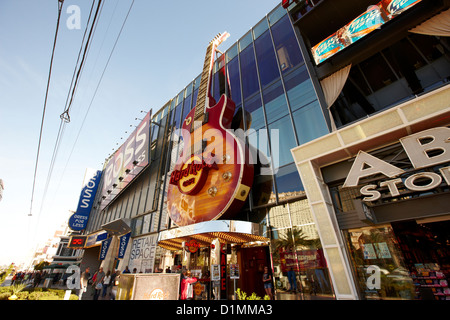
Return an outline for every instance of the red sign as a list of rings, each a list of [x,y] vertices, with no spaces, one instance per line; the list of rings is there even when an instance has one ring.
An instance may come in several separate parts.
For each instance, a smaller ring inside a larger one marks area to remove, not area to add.
[[[68,248],[75,249],[79,249],[84,248],[86,241],[86,236],[73,236],[69,239]]]
[[[197,252],[200,247],[200,245],[196,240],[192,239],[190,241],[185,243],[185,247],[189,252],[193,253]]]
[[[227,244],[221,244],[220,257],[220,295],[221,299],[227,299],[227,289],[226,285],[227,281]]]
[[[289,267],[290,268],[297,272],[301,270],[320,268],[326,268],[326,263],[322,249],[318,249],[316,250],[302,250],[295,252],[288,251],[280,252],[281,268],[282,272],[287,272]]]

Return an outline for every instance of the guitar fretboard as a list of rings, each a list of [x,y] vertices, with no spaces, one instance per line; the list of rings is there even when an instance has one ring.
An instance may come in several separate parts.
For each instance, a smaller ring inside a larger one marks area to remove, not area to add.
[[[211,62],[214,48],[214,44],[211,43],[208,47],[207,50],[204,63],[199,89],[195,113],[195,120],[199,119],[204,115],[206,99],[209,94],[210,84],[210,78],[212,70],[211,69]]]

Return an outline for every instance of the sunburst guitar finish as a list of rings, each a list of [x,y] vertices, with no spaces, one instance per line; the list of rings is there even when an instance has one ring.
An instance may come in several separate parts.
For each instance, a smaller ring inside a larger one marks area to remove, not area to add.
[[[235,215],[246,201],[253,182],[254,170],[248,149],[243,141],[230,130],[231,124],[235,109],[235,103],[223,94],[217,104],[209,94],[212,65],[214,61],[213,56],[215,49],[229,34],[216,36],[208,47],[196,107],[191,110],[182,124],[182,151],[171,174],[167,198],[168,212],[173,222],[179,226],[184,226],[201,222],[219,219],[230,219]]]

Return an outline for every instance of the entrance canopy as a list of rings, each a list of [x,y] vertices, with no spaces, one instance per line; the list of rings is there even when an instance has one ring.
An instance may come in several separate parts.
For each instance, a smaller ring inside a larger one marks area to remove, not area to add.
[[[209,247],[213,239],[219,239],[220,243],[235,244],[242,244],[252,242],[267,242],[271,240],[261,235],[260,224],[242,221],[224,220],[212,220],[214,221],[203,222],[187,226],[180,227],[164,231],[159,234],[158,245],[169,250],[181,250],[183,243],[194,239],[203,247]]]

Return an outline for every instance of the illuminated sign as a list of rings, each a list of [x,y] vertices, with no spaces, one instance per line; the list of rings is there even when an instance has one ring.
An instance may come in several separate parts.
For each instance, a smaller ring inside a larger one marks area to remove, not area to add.
[[[319,64],[369,34],[397,16],[423,0],[381,0],[378,4],[368,7],[366,11],[346,25],[331,35],[314,46],[311,50],[316,64]]]
[[[436,188],[442,183],[442,178],[450,186],[450,166],[443,167],[439,169],[440,174],[430,171],[414,173],[404,179],[397,177],[405,173],[404,170],[377,158],[360,150],[342,187],[357,187],[361,178],[369,177],[374,175],[381,174],[392,179],[380,182],[379,185],[373,184],[364,185],[359,192],[364,196],[363,201],[375,201],[381,198],[381,193],[376,189],[379,187],[387,187],[392,197],[399,196],[400,192],[398,186],[402,184],[409,190],[414,191],[427,191]],[[414,168],[417,170],[444,164],[450,162],[450,128],[442,127],[438,127],[404,137],[400,141]]]
[[[76,212],[69,218],[68,226],[75,231],[79,231],[84,230],[87,226],[88,221],[89,217],[100,180],[102,173],[99,169],[91,178],[90,177],[82,190]]]
[[[86,241],[86,236],[71,236],[69,240],[68,247],[68,248],[75,249],[80,249],[84,248]]]
[[[200,244],[196,241],[193,239],[189,240],[191,241],[185,242],[185,246],[186,250],[192,253],[193,253],[197,252],[200,247]]]
[[[100,207],[100,211],[113,200],[120,192],[124,188],[131,182],[138,173],[142,171],[149,162],[149,154],[150,126],[151,118],[150,111],[144,118],[127,140],[114,154],[105,165],[104,174],[104,180],[102,192],[102,201]]]

